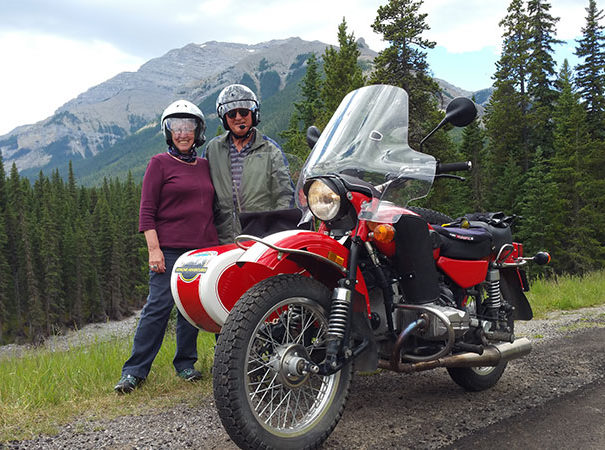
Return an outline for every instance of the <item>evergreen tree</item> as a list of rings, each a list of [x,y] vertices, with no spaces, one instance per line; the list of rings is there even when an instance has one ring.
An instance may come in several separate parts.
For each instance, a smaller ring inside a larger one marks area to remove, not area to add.
[[[59,231],[59,221],[53,217],[52,211],[58,209],[57,194],[52,191],[49,180],[44,177],[41,171],[34,187],[35,210],[37,214],[36,225],[37,233],[33,234],[31,240],[33,247],[37,250],[35,259],[38,267],[37,274],[39,281],[41,301],[44,312],[44,334],[49,336],[60,320],[60,314],[62,298],[60,264],[59,258],[60,254]]]
[[[594,242],[594,234],[591,230],[591,224],[583,212],[585,201],[583,190],[587,184],[586,169],[584,160],[590,145],[590,139],[586,122],[586,114],[579,101],[579,95],[573,91],[572,71],[565,59],[558,81],[560,91],[553,117],[555,126],[554,133],[555,154],[552,159],[552,177],[557,186],[558,195],[555,215],[548,220],[557,227],[557,248],[553,249],[561,255],[557,259],[557,268],[559,272],[581,273],[590,268],[594,254],[593,250],[600,246]]]
[[[605,138],[605,26],[599,23],[604,17],[604,10],[597,10],[596,0],[590,0],[587,10],[586,25],[582,30],[583,36],[578,42],[575,54],[584,61],[576,66],[577,75],[575,80],[587,111],[587,118],[592,136],[596,138]]]
[[[528,0],[528,14],[529,72],[528,93],[531,101],[530,120],[532,128],[530,144],[534,150],[540,144],[548,157],[552,155],[553,137],[552,121],[553,107],[557,95],[554,85],[556,77],[556,64],[553,57],[554,50],[553,46],[563,42],[553,37],[556,33],[555,27],[559,19],[552,16],[549,12],[551,5],[547,0]]]
[[[146,247],[143,235],[138,232],[138,214],[134,213],[139,209],[140,190],[137,188],[130,170],[123,189],[124,197],[122,209],[122,222],[121,229],[124,235],[124,263],[122,284],[123,290],[122,298],[131,300],[125,309],[136,308],[140,307],[143,296],[137,294],[147,288],[147,283],[141,283],[141,276],[140,278],[141,267],[147,268],[147,259],[141,259],[141,255],[138,249]]]
[[[463,129],[463,138],[460,150],[464,159],[471,161],[472,167],[470,189],[470,198],[464,196],[470,200],[469,209],[475,211],[484,211],[486,206],[486,202],[484,198],[487,184],[484,164],[485,160],[484,137],[484,133],[479,124],[479,120],[476,120]]]
[[[527,88],[529,73],[528,62],[529,42],[528,33],[528,17],[522,0],[513,0],[508,7],[506,16],[499,24],[503,31],[502,36],[503,40],[501,56],[496,65],[496,71],[493,77],[494,81],[494,91],[491,97],[486,113],[486,123],[487,133],[490,140],[490,150],[493,154],[493,163],[498,164],[504,164],[511,152],[519,162],[525,172],[529,166],[529,128],[527,122],[529,103]]]
[[[538,148],[535,154],[534,163],[527,173],[525,180],[519,190],[518,202],[514,209],[520,216],[519,223],[515,223],[515,238],[523,242],[525,254],[530,255],[539,251],[548,250],[556,261],[560,255],[557,249],[561,247],[558,240],[562,235],[558,226],[553,219],[560,206],[558,202],[559,198],[557,191],[557,185],[553,180],[551,175],[548,161],[544,158],[542,150]],[[533,266],[531,270],[540,273],[552,271],[552,266],[547,266],[542,271]]]
[[[106,320],[109,310],[113,314],[116,312],[115,307],[111,302],[115,300],[112,284],[113,281],[111,267],[114,262],[114,254],[113,249],[116,229],[111,212],[109,204],[109,185],[107,179],[105,179],[93,213],[94,244],[96,257],[93,262],[94,271],[97,277],[98,287],[98,297],[93,299],[91,306],[91,314],[94,321]]]
[[[35,250],[33,242],[38,235],[38,231],[34,198],[29,180],[19,178],[14,164],[10,176],[15,179],[17,185],[13,199],[16,215],[16,222],[18,229],[17,237],[21,242],[21,252],[22,263],[20,268],[19,281],[20,298],[24,299],[22,305],[24,309],[24,326],[25,337],[31,342],[40,343],[45,336],[46,324],[42,295],[40,290],[41,278],[37,263]],[[13,169],[15,174],[13,177]]]
[[[325,50],[323,57],[324,63],[325,80],[321,89],[321,99],[324,108],[319,125],[321,129],[326,125],[344,97],[350,92],[365,85],[365,80],[360,66],[358,60],[360,53],[353,33],[347,35],[347,25],[344,16],[342,21],[338,28],[338,35],[339,49],[337,50],[331,46]]]
[[[313,52],[307,60],[307,68],[305,76],[301,82],[300,87],[301,91],[302,101],[294,104],[298,118],[302,123],[302,130],[304,131],[309,127],[313,125],[318,125],[317,120],[319,116],[324,109],[324,104],[321,97],[322,89],[322,81],[319,69],[319,64],[316,56]]]
[[[305,138],[306,129],[312,125],[318,125],[318,119],[323,109],[323,105],[320,97],[321,87],[321,78],[318,69],[318,63],[315,54],[311,54],[307,61],[307,68],[306,73],[300,84],[302,101],[294,103],[294,110],[291,116],[288,129],[280,133],[280,137],[285,139],[284,150],[288,157],[292,177],[295,181],[300,170],[310,151]]]
[[[8,236],[6,232],[6,223],[5,219],[7,212],[7,201],[5,183],[6,185],[6,179],[1,152],[0,153],[0,345],[4,344],[4,331],[9,319],[8,316],[8,311],[6,306],[9,302],[11,285],[11,273],[8,261]]]
[[[420,141],[426,132],[427,127],[436,123],[436,98],[439,92],[439,87],[429,74],[429,68],[424,50],[434,48],[435,42],[422,38],[422,33],[430,28],[425,21],[427,14],[419,14],[423,0],[392,0],[386,5],[379,7],[376,18],[372,26],[375,32],[381,34],[389,46],[378,54],[374,60],[374,71],[369,82],[373,84],[387,84],[402,87],[409,95],[410,124],[409,131],[410,142],[414,145]]]
[[[9,278],[10,270],[6,256],[6,250],[8,238],[6,233],[4,215],[0,209],[0,274],[2,274],[0,277],[0,345],[4,344],[4,331],[8,318],[7,310],[6,306],[9,301],[9,293],[10,289]]]

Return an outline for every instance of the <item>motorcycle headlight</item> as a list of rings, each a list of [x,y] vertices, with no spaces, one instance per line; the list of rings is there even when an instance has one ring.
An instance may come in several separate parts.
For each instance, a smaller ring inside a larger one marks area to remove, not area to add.
[[[336,217],[340,209],[341,198],[339,194],[335,192],[326,184],[320,180],[316,180],[310,185],[307,195],[308,206],[315,217],[323,221],[329,221]]]

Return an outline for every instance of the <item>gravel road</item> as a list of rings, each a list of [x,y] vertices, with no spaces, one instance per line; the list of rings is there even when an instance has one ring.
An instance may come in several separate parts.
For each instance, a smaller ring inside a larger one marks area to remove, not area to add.
[[[529,337],[534,345],[532,353],[524,358],[510,362],[504,376],[493,389],[478,393],[467,393],[452,382],[444,368],[416,374],[397,374],[388,371],[356,377],[343,418],[324,445],[324,449],[407,449],[464,448],[455,446],[466,437],[480,434],[483,429],[493,429],[506,421],[538,409],[594,383],[602,382],[605,372],[605,352],[602,345],[605,340],[605,306],[553,314],[548,319],[517,323],[517,335]],[[55,436],[42,436],[37,439],[6,444],[6,449],[82,449],[95,448],[118,449],[162,449],[167,448],[236,449],[221,426],[211,397],[207,397],[197,407],[183,406],[155,414],[146,414],[105,421],[77,421],[65,427]],[[569,443],[560,442],[562,448],[574,446],[573,436],[568,434]],[[493,443],[473,448],[506,448],[505,444],[493,447]],[[602,412],[596,415],[602,428],[604,422]]]

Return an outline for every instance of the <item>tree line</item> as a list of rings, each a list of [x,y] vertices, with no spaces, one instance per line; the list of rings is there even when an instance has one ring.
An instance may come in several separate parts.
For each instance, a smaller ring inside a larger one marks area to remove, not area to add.
[[[580,274],[603,267],[605,260],[605,178],[602,173],[605,161],[605,39],[602,10],[598,9],[595,0],[587,0],[586,22],[576,43],[575,54],[581,62],[574,68],[566,61],[558,68],[553,56],[556,46],[562,42],[555,38],[558,19],[550,14],[550,2],[546,0],[512,0],[500,24],[503,39],[502,50],[493,75],[494,89],[484,115],[457,135],[447,130],[438,133],[424,145],[424,151],[444,162],[472,160],[473,168],[465,183],[437,180],[431,194],[421,205],[458,217],[471,212],[501,211],[518,216],[513,229],[515,235],[525,246],[526,253],[549,249],[554,262],[539,274],[556,275],[561,273]],[[426,54],[437,44],[421,37],[429,28],[426,22],[427,14],[419,13],[423,0],[393,0],[380,7],[372,27],[390,45],[375,58],[372,72],[366,78],[362,73],[354,34],[348,34],[345,18],[338,28],[339,50],[330,48],[319,58],[313,54],[307,62],[307,74],[300,84],[302,101],[296,103],[289,129],[282,133],[287,151],[304,160],[309,150],[305,147],[304,131],[312,124],[323,127],[347,92],[367,84],[389,84],[404,88],[409,94],[410,127],[409,138],[412,148],[418,149],[420,140],[438,123],[443,115],[438,108],[441,91],[431,76]]]
[[[546,275],[579,274],[604,267],[605,255],[605,179],[600,172],[605,165],[605,63],[603,13],[593,0],[588,0],[586,23],[574,53],[583,61],[574,68],[565,63],[558,69],[553,58],[557,19],[550,14],[550,3],[545,0],[512,0],[501,23],[503,42],[502,51],[494,73],[494,90],[484,116],[456,135],[447,129],[439,132],[424,145],[424,151],[444,162],[471,160],[474,166],[466,182],[438,181],[422,206],[442,211],[454,217],[477,211],[502,211],[520,216],[513,230],[528,254],[547,248],[554,257]],[[7,176],[0,157],[0,344],[16,341],[36,342],[66,326],[78,327],[90,322],[118,319],[143,303],[147,290],[147,255],[144,240],[138,229],[138,212],[141,186],[129,175],[124,181],[104,179],[102,185],[89,188],[77,186],[71,168],[65,182],[55,170],[48,179],[42,172],[34,183],[20,176],[14,164]],[[427,15],[420,12],[423,0],[392,0],[378,9],[372,28],[390,44],[375,58],[371,73],[364,73],[355,37],[348,32],[345,18],[338,28],[338,49],[330,47],[321,55],[310,55],[300,87],[300,101],[295,103],[288,128],[281,133],[294,177],[309,153],[304,132],[311,124],[323,129],[346,93],[368,84],[389,84],[403,87],[410,97],[409,141],[416,150],[420,141],[444,116],[439,109],[440,88],[432,78],[426,56],[436,43],[423,38]]]
[[[70,163],[68,180],[64,181],[56,170],[48,178],[41,172],[33,184],[26,178],[20,176],[14,163],[7,177],[0,157],[0,344],[12,342],[38,342],[50,334],[60,332],[66,327],[80,327],[87,323],[120,319],[143,304],[147,287],[147,258],[144,240],[138,232],[138,212],[140,196],[140,183],[136,184],[130,175],[125,181],[105,179],[100,187],[77,187]]]

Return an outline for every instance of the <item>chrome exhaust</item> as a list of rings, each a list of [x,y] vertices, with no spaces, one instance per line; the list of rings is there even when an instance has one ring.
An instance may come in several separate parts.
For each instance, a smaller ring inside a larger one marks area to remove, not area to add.
[[[392,361],[381,359],[378,364],[379,368],[387,369],[407,373],[417,372],[442,367],[472,367],[495,366],[501,362],[505,362],[525,356],[531,352],[532,345],[528,338],[521,338],[515,340],[513,343],[503,342],[486,347],[481,355],[470,352],[461,353],[423,362],[407,363]]]

